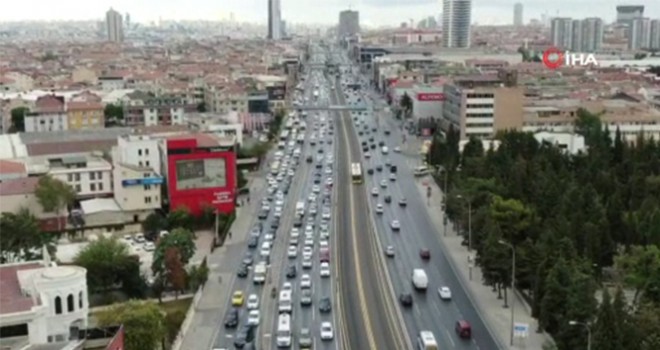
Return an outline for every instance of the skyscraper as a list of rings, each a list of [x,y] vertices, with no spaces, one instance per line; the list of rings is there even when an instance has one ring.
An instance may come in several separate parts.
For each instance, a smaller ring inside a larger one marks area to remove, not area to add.
[[[268,0],[268,39],[275,40],[280,40],[282,35],[281,20],[281,13],[280,0]]]
[[[523,5],[520,3],[516,3],[514,6],[514,18],[513,20],[514,26],[521,26],[524,24],[523,15]]]
[[[360,33],[359,11],[346,10],[340,12],[339,16],[338,35],[341,38],[350,37]]]
[[[566,18],[558,17],[551,20],[551,37],[552,45],[558,48],[563,49],[572,49],[572,38],[573,30],[572,32],[573,22],[571,18]]]
[[[106,12],[106,19],[105,23],[106,27],[108,41],[115,42],[122,42],[124,38],[123,27],[123,22],[122,15],[118,12],[111,8],[111,9]]]
[[[585,52],[596,52],[602,48],[604,27],[602,18],[591,17],[593,18],[587,18],[582,21],[582,27],[581,44],[580,51]]]
[[[570,18],[553,18],[551,22],[551,39],[553,46],[562,49],[570,50],[576,52],[594,52],[598,50],[602,47],[603,37],[603,21],[599,18],[588,18],[581,20],[574,20]]]
[[[443,18],[442,22],[443,28],[443,46],[449,48],[467,48],[470,46],[471,32],[471,0],[443,0]]]
[[[651,44],[651,20],[648,18],[635,18],[631,20],[631,25],[628,32],[628,48],[631,50],[645,49],[650,48]]]
[[[626,24],[630,25],[632,20],[635,18],[639,18],[643,17],[644,13],[644,5],[621,5],[616,7],[617,13],[616,22],[620,24]]]
[[[651,21],[650,28],[650,48],[653,49],[660,49],[660,19],[655,19]]]

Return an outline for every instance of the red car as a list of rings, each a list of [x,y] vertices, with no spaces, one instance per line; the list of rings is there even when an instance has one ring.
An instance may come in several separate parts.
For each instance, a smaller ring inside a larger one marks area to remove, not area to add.
[[[430,250],[425,248],[421,248],[423,249],[420,249],[420,257],[425,260],[427,260],[431,258]]]

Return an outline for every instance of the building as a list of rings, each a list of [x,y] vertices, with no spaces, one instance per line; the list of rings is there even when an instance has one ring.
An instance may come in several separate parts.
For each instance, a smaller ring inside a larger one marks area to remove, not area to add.
[[[478,139],[491,139],[498,131],[510,129],[521,129],[523,122],[523,105],[524,97],[522,88],[516,86],[509,72],[509,75],[491,76],[484,75],[478,76],[462,76],[444,86],[444,95],[443,114],[441,122],[441,128],[446,131],[451,127],[460,132],[460,139],[465,140],[474,137]]]
[[[94,101],[71,101],[66,104],[66,109],[68,120],[68,126],[69,130],[88,129],[96,129],[105,127],[104,107],[102,103]]]
[[[281,5],[280,0],[268,0],[268,39],[273,40],[280,40],[282,32],[281,23]]]
[[[65,108],[65,102],[64,97],[53,95],[45,95],[37,98],[34,111],[27,113],[24,119],[25,129],[26,132],[41,132],[64,131],[69,129],[68,118]]]
[[[138,216],[138,220],[133,220],[140,222],[140,217],[144,217],[155,210],[162,208],[162,186],[164,182],[164,178],[157,173],[150,167],[133,165],[120,162],[114,162],[113,176],[114,186],[114,200],[122,211],[127,212],[132,212]],[[142,216],[137,212],[142,212]]]
[[[514,9],[513,24],[518,27],[524,25],[523,14],[523,4],[519,3],[514,4]]]
[[[163,156],[160,145],[163,142],[159,139],[153,138],[148,135],[122,135],[117,138],[117,148],[112,160],[116,163],[121,163],[130,165],[141,168],[145,167],[150,169],[157,174],[163,174]]]
[[[65,343],[78,339],[79,330],[87,328],[88,322],[89,306],[86,276],[87,270],[78,266],[58,266],[46,259],[45,261],[37,261],[13,263],[0,265],[0,285],[2,285],[2,296],[0,300],[0,326],[3,330],[3,335],[8,334],[26,337],[27,343],[35,346],[47,344],[51,345],[50,349],[64,349],[65,347],[55,347],[53,343]],[[3,347],[8,346],[11,338],[4,338]]]
[[[122,98],[124,113],[124,119],[127,126],[143,126],[166,125],[182,125],[186,110],[196,109],[194,105],[187,105],[185,100],[177,96],[171,96],[167,95],[157,96],[153,94],[140,91],[135,91],[128,94]]]
[[[235,202],[237,182],[235,146],[233,139],[228,142],[208,134],[191,134],[167,138],[166,142],[167,158],[167,180],[169,203],[169,210],[175,210],[181,207],[185,207],[194,215],[200,215],[205,207],[210,207],[222,213],[231,213],[235,208]]]
[[[106,12],[106,19],[105,23],[107,35],[107,40],[111,42],[123,42],[124,38],[123,27],[123,23],[122,15],[118,12],[111,8],[111,9]]]
[[[43,231],[48,232],[57,231],[66,225],[68,213],[51,213],[44,212],[42,207],[36,197],[35,193],[39,179],[38,177],[25,177],[21,178],[12,179],[0,181],[0,213],[16,213],[22,208],[29,208],[32,214],[36,216],[39,220],[40,227]]]
[[[573,27],[573,19],[564,17],[562,18],[558,17],[551,20],[551,34],[550,36],[552,44],[555,47],[563,49],[572,49]]]
[[[660,49],[660,19],[655,19],[651,21],[650,30],[650,48],[656,50]]]
[[[619,24],[626,24],[630,25],[630,24],[633,19],[643,17],[644,13],[644,5],[621,5],[616,7],[617,13],[616,22]]]
[[[94,154],[67,154],[31,157],[26,160],[28,174],[35,176],[47,174],[71,186],[76,191],[78,198],[87,198],[101,196],[109,196],[113,194],[112,183],[112,164],[107,160],[102,158],[101,152],[94,152]]]
[[[601,50],[603,42],[603,37],[604,27],[602,18],[597,18],[587,18],[582,20],[581,27],[582,30],[581,35],[581,41],[580,48],[576,51],[585,52],[595,52]]]
[[[640,18],[635,18],[630,21],[630,26],[627,32],[628,34],[628,48],[631,50],[648,49],[651,45],[651,20],[648,18],[638,17]]]
[[[240,147],[243,143],[243,132],[244,128],[242,123],[240,123],[242,117],[236,112],[232,112],[227,115],[218,115],[211,113],[202,113],[190,114],[186,116],[186,125],[192,129],[205,133],[213,134],[222,139],[227,138],[235,138],[236,144]]]
[[[559,148],[568,154],[575,155],[586,151],[586,145],[584,137],[575,133],[567,133],[543,131],[539,131],[534,134],[535,139],[540,143],[548,144]]]
[[[360,33],[359,11],[345,10],[340,12],[339,17],[338,34],[339,38],[343,38],[350,37],[354,36]]]
[[[442,22],[443,28],[443,46],[447,48],[466,48],[470,47],[471,33],[471,10],[472,0],[443,0],[443,18]]]

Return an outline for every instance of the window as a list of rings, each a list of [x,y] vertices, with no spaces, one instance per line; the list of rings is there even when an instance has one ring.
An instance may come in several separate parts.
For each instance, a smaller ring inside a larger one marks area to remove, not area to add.
[[[92,191],[92,192],[96,191],[96,185],[95,183],[91,183],[90,186],[90,191]]]
[[[81,192],[81,186],[80,184],[76,184],[75,187],[75,189],[77,193]]]
[[[79,298],[78,302],[79,306],[79,309],[82,309],[83,307],[83,293],[81,290],[79,293]]]
[[[151,197],[145,197],[145,204],[150,204],[151,202]]]
[[[73,180],[73,174],[68,174],[67,177],[68,182],[72,182]]]
[[[144,186],[144,190],[146,191],[150,190],[151,186],[149,184],[145,184]]]
[[[57,315],[62,314],[62,301],[60,297],[58,296],[56,296],[54,301],[55,305],[55,314]]]
[[[76,173],[75,176],[75,181],[80,181],[80,173]]]
[[[150,167],[150,163],[147,159],[147,161],[145,161],[145,165],[148,167]]]
[[[96,176],[98,180],[102,180],[103,178],[103,173],[99,171],[98,171]]]
[[[138,149],[138,156],[142,156],[142,149]]]
[[[90,178],[90,180],[95,180],[95,174],[94,172],[90,172],[89,176]]]
[[[145,173],[142,175],[146,178],[150,177],[150,173]]]
[[[67,298],[67,311],[69,312],[73,312],[74,310],[75,305],[74,300],[74,296],[71,294],[69,294]]]
[[[149,155],[149,149],[145,149],[145,155]]]
[[[139,161],[138,164],[139,167],[143,167],[143,162],[141,161]]]
[[[104,189],[103,183],[98,183],[98,189],[99,191],[103,191]]]

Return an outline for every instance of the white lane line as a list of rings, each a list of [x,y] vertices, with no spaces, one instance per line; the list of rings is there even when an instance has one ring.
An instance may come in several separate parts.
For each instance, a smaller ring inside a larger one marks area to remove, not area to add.
[[[453,338],[452,340],[452,336],[449,330],[445,329],[445,331],[450,342],[453,348],[454,346],[455,348],[455,344]]]

